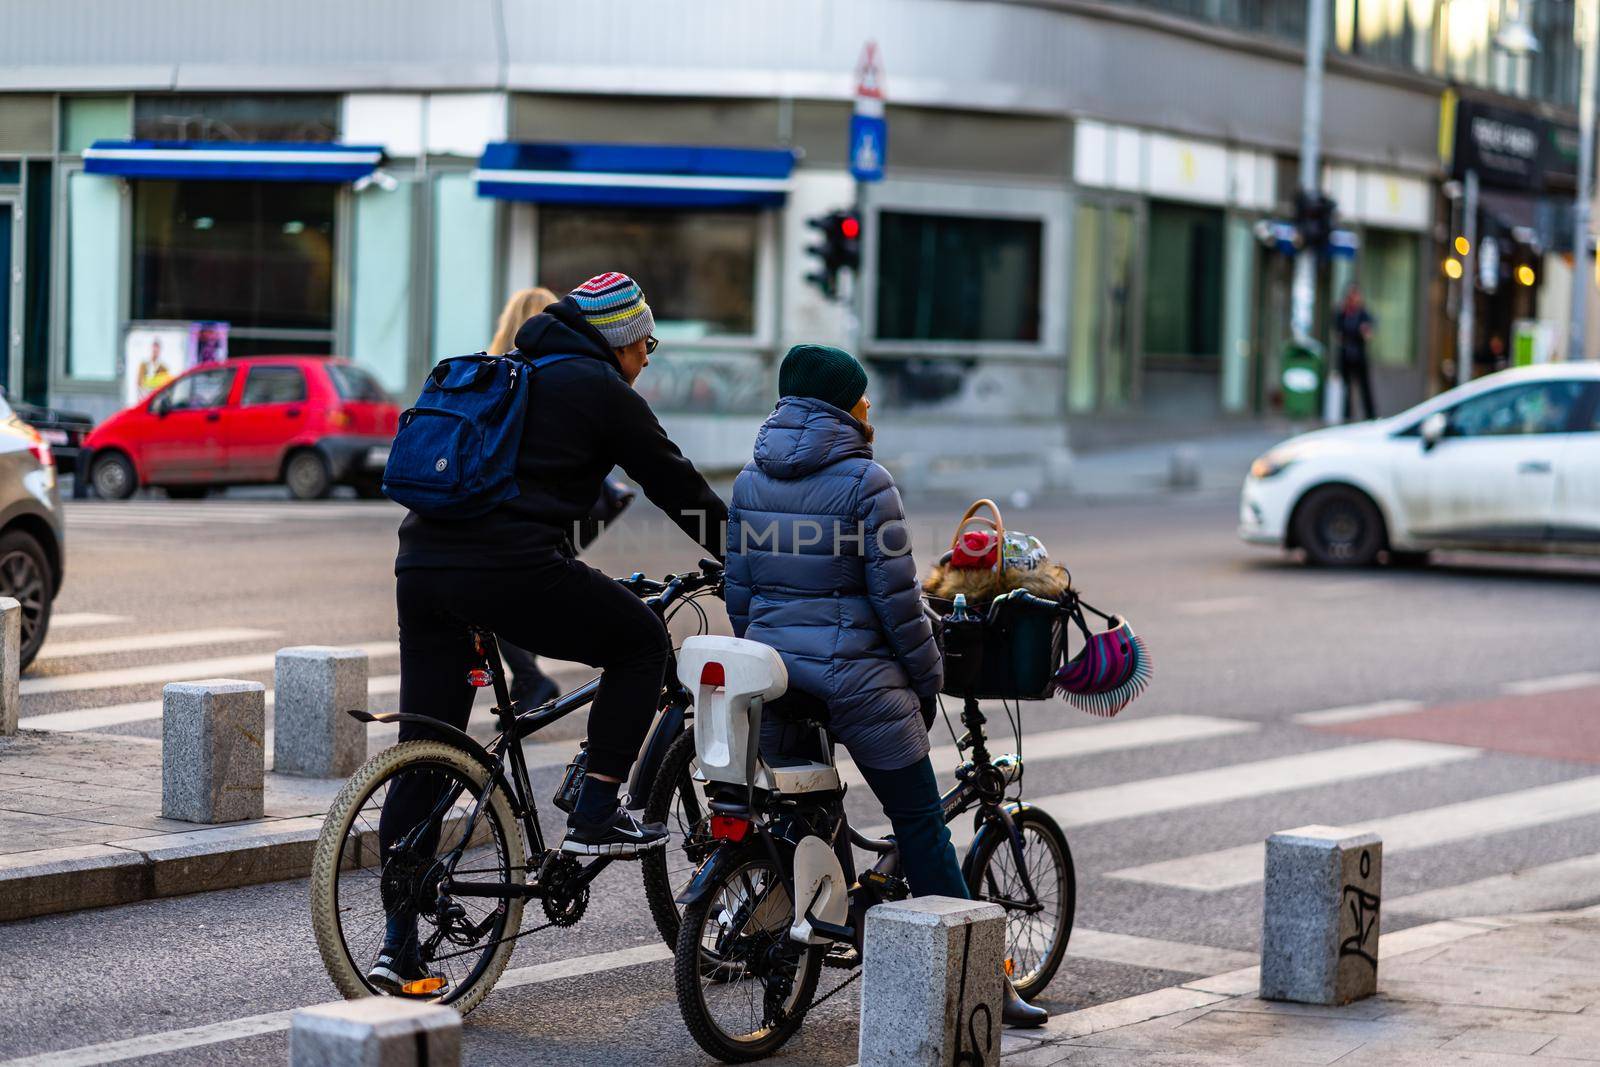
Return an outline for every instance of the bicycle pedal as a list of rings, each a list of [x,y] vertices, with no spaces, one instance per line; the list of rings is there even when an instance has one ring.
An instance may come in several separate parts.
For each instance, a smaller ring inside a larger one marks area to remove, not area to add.
[[[860,877],[860,884],[886,899],[902,899],[909,896],[909,887],[903,879],[875,870],[869,870]]]

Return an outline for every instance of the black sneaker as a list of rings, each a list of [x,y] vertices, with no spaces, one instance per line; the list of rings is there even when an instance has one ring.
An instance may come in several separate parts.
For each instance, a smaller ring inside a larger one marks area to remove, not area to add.
[[[373,985],[391,995],[415,995],[432,997],[445,993],[449,983],[429,970],[422,962],[414,941],[401,948],[386,943],[365,976]],[[409,992],[404,988],[410,983],[425,982],[430,987]],[[427,982],[431,979],[439,983]]]
[[[591,820],[576,810],[569,817],[567,834],[561,847],[562,851],[581,855],[632,858],[644,851],[665,846],[669,834],[664,824],[642,824],[620,805],[610,815],[598,820]]]

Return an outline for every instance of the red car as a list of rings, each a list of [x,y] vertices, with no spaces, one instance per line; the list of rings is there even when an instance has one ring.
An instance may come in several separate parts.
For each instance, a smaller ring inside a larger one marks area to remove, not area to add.
[[[335,484],[351,484],[362,497],[377,497],[389,447],[397,428],[399,410],[367,372],[344,359],[312,356],[265,356],[232,359],[224,364],[197,367],[172,380],[149,398],[116,414],[93,430],[84,441],[88,476],[97,495],[110,499],[130,498],[141,486],[162,486],[170,497],[193,498],[216,486],[283,483],[297,500],[325,497]]]

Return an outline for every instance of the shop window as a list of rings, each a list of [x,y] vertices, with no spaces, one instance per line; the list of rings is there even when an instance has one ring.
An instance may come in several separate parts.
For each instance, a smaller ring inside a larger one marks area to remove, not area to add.
[[[116,179],[74,171],[66,178],[68,322],[65,371],[68,376],[84,381],[112,381],[116,378],[119,347],[119,306],[120,278],[118,248],[121,226],[120,186]]]
[[[1042,221],[882,211],[878,217],[876,332],[881,340],[1037,342],[1041,334],[1041,291],[1043,228]]]
[[[229,322],[235,330],[331,330],[333,321],[334,233],[335,186],[319,184],[256,182],[202,182],[134,181],[132,317],[136,319],[216,320]]]
[[[339,98],[333,95],[283,94],[268,96],[189,94],[138,95],[134,110],[134,136],[139,139],[250,142],[333,142],[338,135]]]
[[[656,320],[658,336],[670,340],[691,341],[709,337],[753,335],[756,331],[757,295],[756,287],[760,216],[754,212],[623,209],[617,210],[540,207],[538,227],[538,282],[561,294],[595,275],[611,269],[629,274],[641,285]]]
[[[130,119],[130,103],[126,96],[93,96],[63,99],[61,107],[61,149],[67,153],[80,153],[98,140],[126,139],[129,135]]]
[[[1214,360],[1220,352],[1223,264],[1223,213],[1217,210],[1154,202],[1149,209],[1149,237],[1146,267],[1144,341],[1146,355]]]
[[[1369,358],[1377,364],[1398,367],[1413,366],[1416,353],[1416,313],[1418,280],[1419,240],[1414,234],[1368,229],[1365,234],[1361,256],[1361,289],[1374,323],[1373,333],[1368,343]]]

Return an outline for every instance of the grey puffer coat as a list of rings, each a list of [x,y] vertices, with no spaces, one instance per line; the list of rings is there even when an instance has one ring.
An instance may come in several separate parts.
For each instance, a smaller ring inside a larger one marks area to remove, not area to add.
[[[783,398],[758,433],[753,459],[735,480],[729,514],[725,600],[735,635],[767,644],[781,653],[791,685],[827,702],[832,731],[859,764],[878,769],[899,769],[920,760],[929,750],[927,731],[919,712],[919,699],[939,692],[943,665],[924,611],[900,496],[888,472],[876,462],[860,423],[845,412],[817,399]]]

